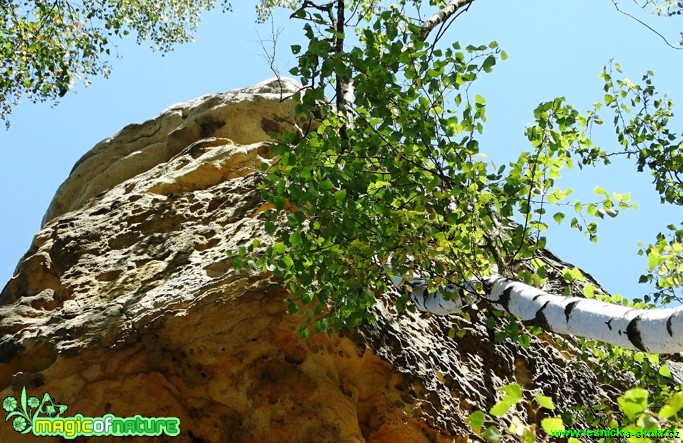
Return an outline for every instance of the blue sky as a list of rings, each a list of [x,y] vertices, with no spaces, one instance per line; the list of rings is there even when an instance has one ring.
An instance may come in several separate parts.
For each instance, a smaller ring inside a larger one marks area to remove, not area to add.
[[[135,45],[133,39],[119,43],[120,60],[113,60],[113,72],[109,79],[95,78],[90,88],[79,87],[64,98],[59,105],[22,103],[12,114],[12,128],[7,132],[0,132],[0,149],[3,155],[0,178],[0,205],[4,216],[0,217],[0,282],[6,282],[40,226],[41,218],[60,183],[67,177],[74,163],[97,142],[112,135],[127,124],[152,118],[170,105],[203,95],[250,85],[272,76],[258,40],[271,38],[271,24],[257,25],[252,3],[242,2],[233,13],[212,12],[204,16],[196,41],[163,55]],[[581,112],[602,98],[601,69],[611,58],[622,65],[625,75],[635,81],[650,68],[655,72],[655,85],[683,107],[683,90],[680,79],[683,72],[683,52],[670,49],[658,36],[615,10],[611,0],[543,1],[505,2],[490,0],[479,0],[451,26],[443,41],[479,44],[496,40],[510,57],[479,83],[475,91],[487,98],[487,122],[481,148],[498,164],[516,157],[520,151],[528,149],[523,129],[532,119],[532,111],[539,102],[563,95]],[[630,192],[641,210],[624,211],[617,219],[601,221],[598,244],[593,244],[576,232],[551,224],[548,247],[563,259],[577,265],[593,275],[608,291],[634,298],[649,290],[636,282],[647,266],[644,258],[636,256],[638,240],[648,242],[669,223],[681,223],[681,208],[661,205],[647,174],[635,172],[635,167],[625,161],[606,167],[569,173],[560,185],[576,189],[571,198],[591,201],[591,191],[596,184],[614,192]],[[295,62],[288,45],[300,41],[301,22],[287,21],[288,12],[276,14],[275,26],[283,28],[275,58],[284,75]],[[651,17],[642,13],[638,16],[675,43],[683,26],[683,19]],[[612,141],[610,129],[597,139],[607,147]],[[680,116],[672,127],[682,130]]]

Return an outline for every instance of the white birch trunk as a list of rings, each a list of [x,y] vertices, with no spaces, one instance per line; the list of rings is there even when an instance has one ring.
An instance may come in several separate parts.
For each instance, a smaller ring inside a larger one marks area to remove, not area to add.
[[[674,353],[683,352],[683,307],[668,309],[635,309],[591,299],[553,295],[520,282],[495,276],[488,280],[487,285],[491,288],[490,293],[483,296],[497,308],[507,311],[527,324],[538,326],[550,332],[588,338],[627,348],[656,353]],[[446,300],[439,291],[429,293],[424,279],[414,278],[410,285],[412,289],[411,298],[419,310],[439,315],[457,314],[468,301],[458,296],[455,286],[446,287],[444,292],[457,296],[455,300]],[[399,276],[391,279],[395,285],[399,285],[402,280]]]

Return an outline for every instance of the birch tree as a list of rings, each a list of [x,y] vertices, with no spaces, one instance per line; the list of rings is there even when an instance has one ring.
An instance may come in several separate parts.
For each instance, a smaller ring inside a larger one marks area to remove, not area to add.
[[[569,201],[571,190],[560,185],[563,170],[608,165],[614,156],[631,157],[635,171],[649,173],[663,203],[681,206],[683,202],[683,142],[670,128],[673,105],[666,95],[658,94],[649,71],[636,83],[623,77],[619,64],[608,64],[602,72],[603,88],[594,107],[580,112],[560,97],[538,104],[525,134],[529,144],[513,162],[496,168],[483,156],[478,142],[486,121],[486,99],[474,92],[473,84],[508,56],[495,41],[484,44],[446,43],[441,39],[451,23],[473,6],[475,0],[425,1],[404,0],[388,6],[369,0],[336,0],[325,3],[302,1],[291,16],[301,21],[309,45],[291,47],[299,62],[289,73],[299,78],[304,88],[293,96],[299,112],[309,120],[295,133],[278,135],[276,163],[262,165],[262,195],[274,208],[266,214],[266,228],[277,240],[263,249],[258,239],[232,256],[236,268],[247,262],[253,269],[272,271],[289,288],[288,311],[304,313],[300,334],[354,328],[373,319],[368,308],[389,292],[397,310],[414,309],[438,315],[467,315],[467,309],[485,309],[497,337],[527,343],[529,335],[544,329],[570,337],[578,358],[592,360],[595,373],[607,383],[620,381],[624,373],[635,374],[634,388],[618,399],[625,426],[663,426],[677,419],[683,400],[679,385],[670,386],[671,374],[666,362],[653,353],[677,353],[683,351],[683,309],[665,307],[679,300],[683,280],[683,228],[674,222],[640,253],[648,257],[649,271],[640,281],[656,283],[657,293],[630,301],[609,297],[583,271],[547,258],[546,233],[551,224],[567,223],[597,242],[600,220],[631,208],[630,196],[595,187],[593,202]],[[607,150],[593,143],[591,131],[611,121],[619,149]],[[645,2],[660,14],[675,15],[677,3]],[[480,412],[471,415],[472,430],[483,432],[482,423],[492,417]],[[511,406],[503,400],[490,411],[501,416]],[[561,418],[553,418],[545,431],[564,429]],[[507,315],[507,323],[496,320]]]
[[[420,309],[441,314],[460,309],[449,298],[483,298],[549,330],[593,339],[644,351],[671,353],[683,350],[678,310],[651,312],[633,310],[656,302],[671,303],[682,283],[681,241],[682,229],[673,225],[642,253],[648,255],[652,273],[641,279],[656,281],[661,293],[630,307],[608,309],[594,298],[609,298],[595,293],[595,285],[577,284],[582,275],[561,274],[569,283],[565,294],[584,298],[565,299],[561,294],[523,297],[546,284],[550,271],[538,255],[545,248],[548,213],[556,223],[568,222],[595,242],[600,218],[613,217],[631,206],[628,194],[619,194],[595,187],[595,202],[572,201],[573,214],[564,213],[571,190],[559,186],[562,169],[607,164],[615,154],[634,157],[637,171],[649,170],[663,202],[683,204],[683,189],[679,172],[683,160],[680,138],[668,128],[673,106],[667,97],[658,95],[648,72],[640,85],[619,78],[620,66],[605,66],[603,103],[581,113],[560,97],[541,104],[534,110],[535,122],[525,130],[530,149],[521,153],[516,162],[495,169],[481,155],[477,136],[484,130],[486,98],[470,92],[470,86],[507,56],[494,41],[486,45],[440,44],[444,29],[475,2],[471,0],[437,1],[429,14],[423,14],[421,2],[407,1],[385,8],[376,2],[340,0],[322,4],[305,0],[291,17],[303,20],[309,47],[292,47],[300,62],[291,72],[301,78],[305,88],[293,98],[299,102],[298,110],[310,118],[310,125],[275,146],[281,157],[265,176],[264,197],[274,205],[273,218],[288,208],[284,228],[271,219],[268,226],[280,241],[269,248],[259,262],[284,279],[291,289],[290,311],[310,302],[317,306],[306,324],[318,330],[352,327],[373,319],[366,314],[376,295],[389,289],[397,280],[410,285],[395,302],[402,309],[410,298]],[[607,152],[592,142],[589,131],[609,117],[613,121],[621,151]],[[358,43],[344,45],[349,30],[339,25],[354,23]],[[385,264],[391,258],[391,272]]]

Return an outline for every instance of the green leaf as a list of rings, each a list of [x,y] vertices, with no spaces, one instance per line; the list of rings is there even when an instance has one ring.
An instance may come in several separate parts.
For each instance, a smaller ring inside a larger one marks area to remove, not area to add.
[[[543,408],[551,410],[554,410],[555,408],[554,404],[551,397],[546,396],[539,394],[535,394],[534,396],[539,405]]]
[[[273,253],[278,254],[278,255],[283,254],[286,252],[287,248],[285,244],[281,242],[278,242],[272,246],[272,249]]]
[[[656,354],[647,353],[646,355],[648,360],[651,365],[659,365],[659,356],[660,355]]]
[[[334,194],[334,196],[339,206],[340,205],[344,202],[345,198],[346,200],[347,191],[344,189],[343,189],[336,191]]]
[[[498,402],[490,409],[489,413],[494,416],[496,417],[500,417],[506,414],[507,412],[513,404],[512,404],[506,400],[503,400]]]
[[[564,220],[565,216],[565,214],[561,212],[558,212],[553,215],[553,219],[559,224]]]
[[[635,388],[625,392],[623,396],[618,397],[617,401],[620,409],[628,418],[635,419],[640,414],[645,411],[646,407],[647,407],[648,393],[645,389],[639,388]]]
[[[563,272],[563,279],[568,283],[575,281],[584,281],[585,279],[582,272],[576,267],[574,267],[570,269],[564,269]]]
[[[334,185],[330,179],[326,179],[326,180],[320,183],[320,189],[324,191],[328,191],[334,188]]]
[[[476,411],[469,415],[466,419],[467,422],[473,430],[478,432],[482,427],[485,421],[486,421],[486,417],[484,413],[480,411]]]
[[[660,410],[658,414],[660,418],[664,419],[668,419],[675,416],[683,407],[683,393],[677,392],[671,396],[666,403]]]
[[[482,69],[486,72],[488,73],[492,72],[492,68],[495,64],[496,63],[496,59],[493,55],[489,55],[484,61],[482,65]]]
[[[609,193],[604,189],[601,187],[597,185],[596,185],[593,190],[593,193],[597,195],[603,195],[607,197],[609,197]]]
[[[486,430],[484,434],[484,437],[488,442],[497,443],[501,442],[502,438],[501,432],[500,431],[497,427],[493,426],[489,426]]]
[[[641,414],[636,422],[637,426],[643,429],[650,430],[659,428],[660,423],[656,418],[649,414]]]
[[[561,418],[557,417],[552,418],[545,418],[541,420],[541,425],[546,434],[550,435],[554,431],[561,431],[566,429]]]
[[[596,216],[597,207],[593,204],[589,204],[587,207],[587,211],[590,216]]]
[[[658,373],[661,375],[668,378],[671,378],[671,374],[670,370],[667,365],[663,365],[659,367]]]
[[[506,393],[507,395],[506,399],[513,403],[515,403],[521,400],[523,396],[523,391],[521,385],[514,383],[511,384],[503,387],[502,386],[501,391]]]
[[[286,202],[286,201],[285,197],[281,196],[276,196],[274,199],[274,203],[277,210],[282,210],[285,208]]]
[[[290,269],[294,266],[294,262],[290,255],[284,255],[282,259],[284,264],[285,264],[286,268]]]

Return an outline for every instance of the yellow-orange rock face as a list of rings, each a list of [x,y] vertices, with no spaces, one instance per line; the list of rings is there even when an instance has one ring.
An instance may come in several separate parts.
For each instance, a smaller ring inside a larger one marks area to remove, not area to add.
[[[25,386],[29,395],[41,396],[46,392],[69,408],[66,415],[180,417],[180,436],[147,438],[79,437],[78,442],[138,441],[207,442],[443,442],[476,440],[463,418],[472,410],[490,407],[496,400],[496,389],[514,381],[552,396],[559,406],[598,401],[602,392],[590,372],[575,362],[570,371],[566,357],[553,347],[535,338],[527,350],[512,342],[496,344],[476,312],[471,319],[425,317],[407,312],[398,315],[381,299],[373,309],[378,322],[345,335],[316,335],[302,341],[294,331],[301,318],[285,315],[285,290],[268,276],[233,270],[225,253],[258,238],[268,240],[258,214],[262,204],[254,170],[270,158],[266,133],[297,127],[292,103],[280,99],[298,88],[293,81],[268,81],[247,89],[202,98],[173,107],[144,124],[131,125],[84,156],[53,199],[40,232],[0,296],[0,398],[19,396]],[[15,433],[10,422],[0,421],[0,442],[32,442],[37,437]],[[464,337],[448,338],[452,326],[468,330]],[[517,410],[522,419],[532,419],[524,409]],[[41,442],[63,441],[43,436]]]

